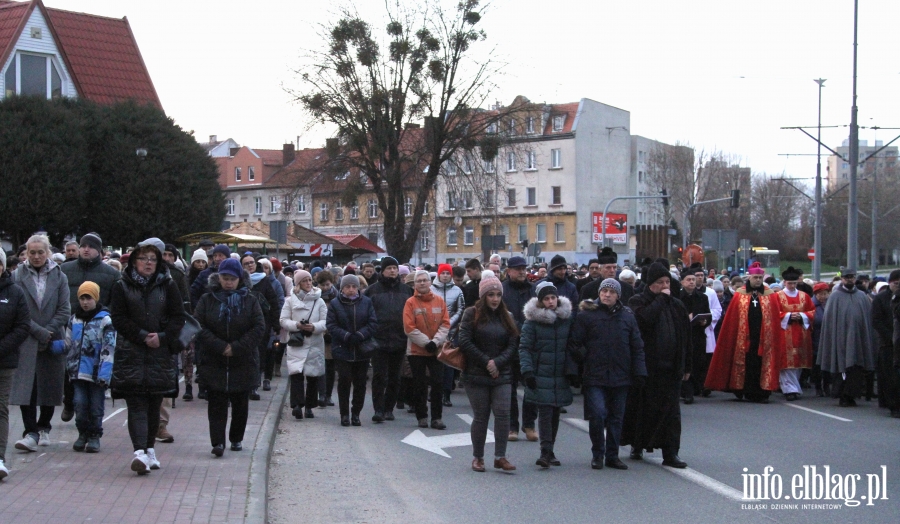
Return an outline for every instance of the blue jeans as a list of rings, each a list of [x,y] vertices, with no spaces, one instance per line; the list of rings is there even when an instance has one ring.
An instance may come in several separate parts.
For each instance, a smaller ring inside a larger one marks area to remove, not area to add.
[[[585,402],[589,407],[589,433],[592,444],[592,452],[595,459],[603,458],[608,459],[617,458],[623,425],[623,419],[629,386],[614,387],[596,386],[585,386]],[[604,427],[606,431],[605,440],[603,433]]]
[[[73,380],[75,417],[76,427],[80,434],[85,434],[89,436],[102,437],[102,421],[104,416],[105,400],[105,387],[85,380]]]

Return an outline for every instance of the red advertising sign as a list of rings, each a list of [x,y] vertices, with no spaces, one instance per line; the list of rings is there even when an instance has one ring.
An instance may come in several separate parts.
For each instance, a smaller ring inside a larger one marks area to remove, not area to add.
[[[606,216],[607,222],[605,225],[606,237],[614,244],[627,244],[627,214],[615,213],[608,213]],[[593,243],[600,243],[602,239],[602,230],[601,224],[603,217],[603,212],[593,212],[592,217]]]

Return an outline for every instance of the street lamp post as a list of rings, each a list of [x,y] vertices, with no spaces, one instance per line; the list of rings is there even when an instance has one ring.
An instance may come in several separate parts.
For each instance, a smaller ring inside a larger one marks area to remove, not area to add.
[[[852,98],[849,153],[850,171],[848,213],[847,258],[847,267],[849,271],[855,274],[857,270],[859,257],[858,248],[858,217],[857,180],[859,160],[859,150],[857,92],[857,53],[858,13],[858,0],[854,0],[853,64],[852,83]]]
[[[871,223],[871,271],[870,276],[873,281],[876,276],[878,261],[877,240],[876,236],[877,230],[878,212],[877,189],[877,174],[878,158],[875,156],[872,171],[873,182],[872,187],[872,200]],[[877,127],[873,127],[876,129],[876,139],[877,137]],[[877,138],[875,142],[877,148]]]
[[[817,136],[817,160],[815,190],[815,214],[814,237],[814,256],[812,264],[813,277],[815,281],[821,281],[822,236],[822,190],[821,167],[821,122],[822,88],[826,79],[820,78],[814,80],[818,85],[818,113]]]

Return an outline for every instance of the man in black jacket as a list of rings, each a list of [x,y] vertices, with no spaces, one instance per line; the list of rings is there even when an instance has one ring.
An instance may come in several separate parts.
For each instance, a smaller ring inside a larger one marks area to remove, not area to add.
[[[598,259],[600,276],[591,282],[584,285],[580,290],[580,300],[594,300],[598,297],[600,285],[602,281],[608,278],[616,279],[616,274],[618,267],[618,256],[610,247],[604,247],[598,254]],[[634,294],[634,288],[629,284],[619,281],[622,292],[619,300],[624,304],[628,304],[629,300]]]
[[[400,371],[407,346],[407,339],[403,325],[403,314],[405,303],[413,294],[413,290],[399,279],[399,263],[395,258],[387,256],[382,259],[382,271],[377,282],[368,287],[364,294],[371,299],[377,321],[377,330],[374,337],[379,344],[372,358],[373,373],[372,384],[373,422],[378,423],[388,420],[394,420],[393,409],[397,401],[400,382]]]
[[[872,321],[877,338],[878,348],[876,359],[876,370],[878,386],[879,407],[885,407],[890,410],[891,416],[900,418],[900,375],[894,367],[893,349],[894,327],[894,320],[892,308],[892,302],[897,303],[896,295],[900,292],[900,270],[893,270],[888,277],[888,284],[875,297],[872,302]]]
[[[694,317],[698,315],[710,315],[709,301],[704,291],[706,285],[698,284],[695,269],[691,267],[682,270],[682,290],[679,298],[687,310],[691,323],[691,348],[690,357],[693,370],[689,379],[682,382],[682,389],[681,394],[685,404],[693,404],[694,396],[701,393],[705,379],[706,357],[706,334],[705,330],[710,320],[699,319],[695,322]]]
[[[514,256],[509,259],[507,266],[507,278],[502,282],[503,300],[506,307],[513,316],[520,332],[525,321],[524,306],[531,298],[536,297],[535,287],[527,280],[526,261],[522,256]],[[518,358],[518,350],[513,356],[511,382],[510,427],[509,440],[517,441],[520,428],[517,387],[522,380]],[[522,423],[521,427],[529,441],[538,441],[538,436],[535,430],[535,424],[537,417],[537,406],[532,402],[522,400]]]
[[[10,473],[5,463],[5,451],[7,447],[9,426],[9,400],[13,376],[18,365],[19,353],[19,347],[27,338],[30,332],[30,314],[22,289],[12,281],[10,274],[5,268],[7,260],[6,252],[0,248],[0,481]]]
[[[479,285],[481,280],[482,266],[479,260],[474,258],[467,261],[465,265],[466,274],[469,280],[463,288],[463,294],[466,308],[471,307],[479,300]]]

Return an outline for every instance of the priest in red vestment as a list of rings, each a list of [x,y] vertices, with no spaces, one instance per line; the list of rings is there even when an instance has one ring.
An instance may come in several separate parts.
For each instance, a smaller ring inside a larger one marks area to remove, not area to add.
[[[783,349],[784,337],[780,324],[781,316],[777,296],[763,284],[764,269],[755,261],[748,270],[749,277],[746,285],[735,293],[725,315],[705,383],[706,389],[733,392],[740,399],[767,404],[770,392],[779,389],[779,375],[784,359]]]
[[[800,377],[802,369],[811,369],[814,363],[813,359],[811,330],[815,313],[815,306],[810,296],[798,289],[798,282],[802,276],[801,272],[792,267],[788,267],[782,274],[784,288],[776,294],[780,309],[781,319],[781,332],[784,339],[784,360],[779,378],[780,386],[787,401],[794,401],[800,398],[802,391],[800,383]]]

